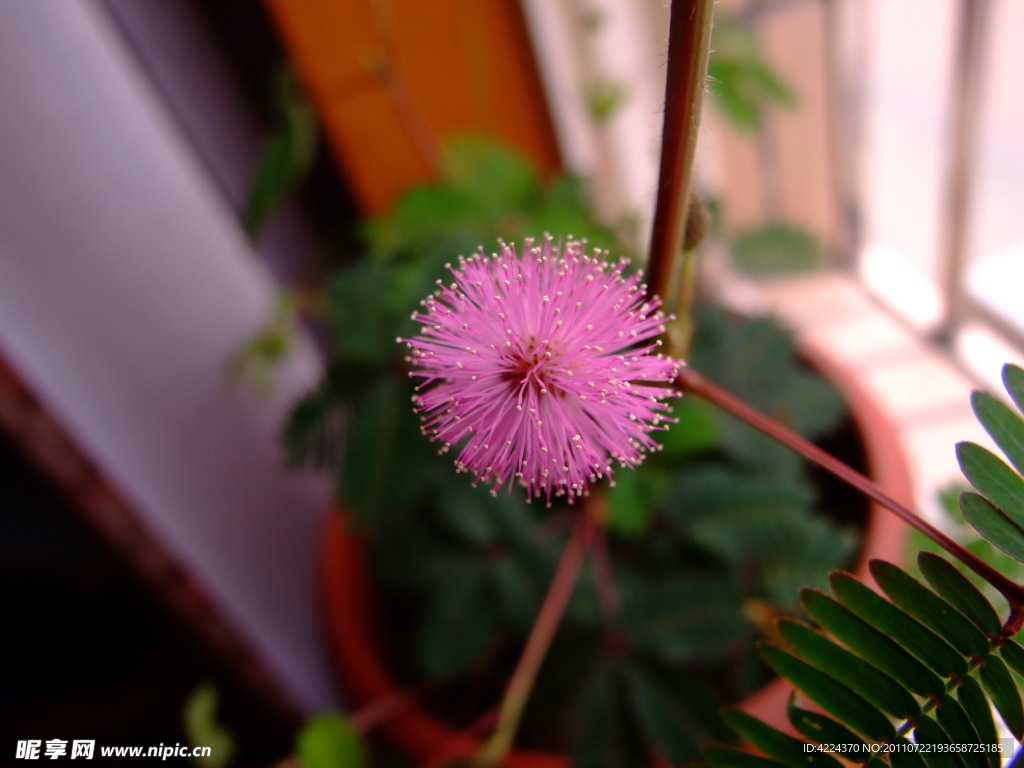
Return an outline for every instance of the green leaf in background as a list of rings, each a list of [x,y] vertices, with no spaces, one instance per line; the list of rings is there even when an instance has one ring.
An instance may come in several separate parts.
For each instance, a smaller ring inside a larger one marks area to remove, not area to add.
[[[784,650],[769,643],[764,643],[759,647],[762,657],[768,665],[826,711],[846,724],[855,731],[874,741],[893,740],[896,735],[893,725],[885,715],[854,691]]]
[[[272,309],[270,315],[263,324],[239,343],[229,356],[226,365],[226,375],[231,381],[248,382],[257,394],[266,395],[273,391],[274,375],[278,367],[291,352],[295,343],[298,321],[299,303],[296,294],[286,291],[279,296]]]
[[[636,471],[619,471],[614,478],[615,485],[609,487],[606,495],[608,510],[605,525],[610,532],[626,536],[637,536],[647,531],[652,517],[655,511],[655,500],[662,496],[671,482],[671,478],[652,463],[641,467]]]
[[[535,194],[538,186],[537,172],[530,161],[516,151],[490,141],[469,137],[454,139],[446,148],[443,160],[443,171],[446,181],[454,188],[471,193],[477,203],[486,213],[499,214],[511,210],[528,208],[531,196]]]
[[[818,515],[809,513],[801,525],[794,531],[784,549],[777,550],[776,555],[764,563],[761,576],[767,598],[780,605],[792,605],[801,588],[808,587],[825,587],[829,572],[850,562],[856,550],[857,534],[852,528],[841,528]]]
[[[420,434],[418,417],[412,412],[406,380],[393,377],[381,380],[376,388],[354,405],[348,425],[348,437],[338,485],[342,500],[355,514],[357,521],[363,521],[387,511],[406,510],[421,492],[427,471],[433,464],[434,446]]]
[[[757,555],[786,549],[803,524],[808,520],[812,497],[809,487],[789,479],[748,473],[719,466],[698,467],[676,475],[673,495],[675,515],[688,530],[690,538],[734,565]]]
[[[819,590],[805,589],[800,592],[802,605],[810,616],[821,626],[849,648],[871,664],[919,695],[939,697],[945,693],[945,685],[940,677],[893,640],[851,612],[844,606]]]
[[[975,415],[1019,473],[1024,473],[1024,420],[1001,401],[984,392],[976,391],[972,393],[971,402]]]
[[[901,719],[914,719],[920,714],[921,708],[916,698],[889,676],[825,637],[810,627],[794,620],[785,619],[777,624],[781,637],[800,658],[849,687],[886,713]]]
[[[190,743],[210,747],[210,756],[194,758],[203,768],[223,768],[231,763],[235,752],[235,743],[231,733],[218,722],[216,716],[218,693],[212,684],[204,683],[197,688],[187,700],[183,713],[183,727],[186,738]]]
[[[361,389],[369,386],[372,378],[367,371],[356,366],[347,366],[336,363],[329,366],[317,388],[300,398],[293,406],[287,417],[282,434],[288,466],[295,467],[327,468],[336,466],[343,456],[345,437],[345,404]]]
[[[871,573],[882,590],[898,606],[955,646],[958,652],[965,657],[974,656],[983,657],[990,652],[990,644],[986,636],[954,607],[895,565],[879,560],[873,560],[870,564]]]
[[[933,589],[971,620],[977,627],[989,637],[996,638],[1001,636],[1002,624],[996,611],[977,588],[954,566],[942,557],[933,553],[921,552],[918,558],[918,564],[923,574]]]
[[[607,121],[611,118],[624,106],[628,99],[628,90],[622,83],[603,77],[596,77],[587,82],[583,89],[583,98],[590,117],[596,123],[602,123]]]
[[[848,573],[833,573],[830,579],[833,592],[847,608],[889,637],[945,678],[960,678],[967,674],[967,664],[963,657],[943,639],[893,604],[882,597]]]
[[[741,710],[727,709],[722,712],[722,717],[729,726],[745,740],[769,757],[793,768],[842,768],[842,763],[826,753],[815,750],[809,752],[804,749],[805,742],[782,733]]]
[[[315,157],[318,135],[317,121],[313,109],[306,99],[296,76],[290,69],[281,69],[274,81],[275,109],[278,113],[278,126],[262,150],[251,181],[242,217],[244,229],[254,241],[262,228],[307,174]]]
[[[683,765],[698,758],[701,749],[713,743],[730,740],[730,735],[714,708],[707,705],[716,698],[709,687],[679,667],[637,654],[626,667],[626,682],[631,704],[635,711],[639,728],[653,745],[676,765]]]
[[[405,348],[395,340],[399,332],[397,317],[393,305],[402,299],[408,299],[402,316],[408,316],[409,308],[418,308],[418,303],[429,291],[417,296],[403,296],[399,299],[387,298],[394,294],[399,271],[397,267],[363,261],[339,270],[329,289],[332,338],[343,360],[361,365],[382,367],[399,358],[405,353]]]
[[[620,671],[614,662],[607,660],[598,665],[582,691],[580,701],[574,716],[574,730],[576,734],[573,758],[573,768],[611,768],[616,765],[625,768],[641,768],[642,763],[637,759],[637,751],[632,743],[639,739],[628,713],[628,705],[624,697]]]
[[[982,686],[986,691],[1010,732],[1020,741],[1024,738],[1024,712],[1019,691],[1003,661],[997,657],[991,655],[980,669],[979,676]]]
[[[445,677],[470,668],[487,649],[497,632],[492,600],[487,593],[485,563],[475,558],[468,557],[446,563],[445,587],[431,594],[431,604],[419,626],[417,645],[422,666],[429,677]]]
[[[730,254],[734,268],[741,273],[757,277],[794,274],[819,269],[825,263],[825,255],[819,240],[814,234],[795,226],[782,223],[773,223],[740,231],[732,240]]]
[[[725,574],[716,575],[701,573],[674,577],[657,584],[646,584],[633,592],[626,583],[622,584],[622,628],[631,644],[654,651],[666,658],[681,660],[694,659],[719,659],[727,656],[735,643],[749,631],[749,626],[742,613],[743,596],[737,584]]]
[[[719,441],[718,415],[713,406],[696,397],[683,397],[673,402],[672,407],[673,411],[672,416],[679,422],[670,426],[668,430],[658,433],[657,437],[663,448],[656,457],[661,464],[685,460],[715,447]]]
[[[970,442],[961,442],[956,445],[957,459],[966,478],[1013,521],[1019,525],[1024,525],[1024,480],[999,458],[985,448]]]
[[[754,28],[719,13],[716,19],[712,40],[712,51],[708,66],[708,87],[714,97],[711,102],[737,131],[754,132],[761,126],[765,109],[774,106],[789,108],[795,106],[796,98],[792,90],[771,68],[762,51]]]
[[[347,718],[339,714],[328,714],[315,717],[304,727],[297,739],[297,752],[303,768],[365,768],[368,764],[362,740]]]
[[[1024,530],[984,497],[972,492],[964,492],[960,497],[960,508],[966,520],[988,541],[997,548],[1019,561],[1024,562]]]
[[[843,400],[836,390],[821,377],[801,368],[795,354],[792,336],[775,321],[763,318],[747,321],[738,321],[713,308],[700,306],[695,314],[695,332],[690,363],[711,380],[751,405],[779,420],[805,437],[814,438],[838,426],[845,412]],[[775,442],[732,417],[719,413],[719,431],[723,451],[744,461],[773,469],[799,470],[800,462],[791,452],[779,450]]]

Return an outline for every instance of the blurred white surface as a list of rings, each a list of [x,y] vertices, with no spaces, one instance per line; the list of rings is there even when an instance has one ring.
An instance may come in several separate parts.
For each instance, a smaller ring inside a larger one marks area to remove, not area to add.
[[[72,436],[134,504],[148,525],[203,585],[298,703],[312,709],[336,703],[318,627],[315,572],[317,536],[327,490],[324,481],[285,472],[276,435],[289,402],[318,378],[321,362],[311,345],[303,342],[281,371],[275,395],[264,400],[225,385],[222,373],[229,351],[264,318],[275,296],[273,281],[253,255],[234,218],[136,70],[106,18],[91,2],[0,2],[0,336],[0,349]]]

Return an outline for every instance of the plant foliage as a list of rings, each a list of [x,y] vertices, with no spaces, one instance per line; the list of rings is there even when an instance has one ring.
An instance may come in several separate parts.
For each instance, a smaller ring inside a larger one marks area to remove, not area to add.
[[[394,636],[405,638],[394,658],[410,682],[426,678],[444,681],[453,722],[470,721],[494,704],[501,691],[471,684],[482,670],[498,681],[507,675],[547,589],[567,534],[568,510],[533,508],[517,493],[492,496],[452,470],[451,455],[443,456],[420,434],[398,337],[413,333],[408,310],[431,291],[445,264],[502,234],[510,240],[551,233],[596,232],[592,245],[613,246],[612,238],[594,223],[576,178],[540,181],[530,165],[505,149],[464,141],[451,149],[442,181],[407,194],[390,214],[366,227],[368,252],[345,268],[329,292],[334,363],[320,386],[297,404],[287,425],[286,438],[293,462],[337,467],[341,502],[368,528],[374,575],[392,599]],[[534,742],[549,748],[578,749],[577,763],[601,765],[608,755],[620,754],[625,765],[646,765],[656,744],[676,763],[697,758],[702,747],[729,734],[716,716],[716,706],[756,690],[771,675],[753,650],[774,615],[796,615],[795,586],[824,583],[828,570],[848,564],[856,543],[844,524],[824,517],[804,465],[781,453],[756,432],[694,399],[683,398],[675,411],[681,424],[659,436],[665,450],[652,455],[637,472],[619,472],[609,495],[609,547],[622,609],[618,625],[610,627],[598,601],[598,576],[586,570],[524,713],[525,738],[552,731],[569,734],[566,743]],[[843,417],[842,401],[833,389],[799,363],[790,336],[768,320],[740,321],[707,308],[699,313],[693,365],[808,437],[819,437],[835,427]]]
[[[966,768],[994,768],[1012,751],[1010,743],[998,741],[1002,731],[1024,739],[1024,711],[1017,678],[1024,676],[1024,648],[1004,632],[996,607],[958,567],[935,553],[921,551],[918,562],[923,581],[890,563],[875,560],[870,568],[880,591],[875,591],[844,571],[831,574],[829,591],[804,588],[799,595],[812,624],[785,618],[778,625],[779,639],[761,644],[762,658],[795,687],[788,714],[793,731],[814,745],[845,745],[840,757],[858,764]],[[1012,406],[986,393],[975,392],[971,400],[976,415],[1007,460],[971,442],[956,446],[962,471],[974,488],[960,493],[959,502],[964,516],[986,540],[1017,560],[1024,561],[1024,423],[1024,369],[1007,364],[1002,377]],[[730,728],[765,756],[756,756],[732,747],[715,747],[704,752],[705,763],[723,768],[742,765],[839,766],[829,749],[808,751],[800,741],[734,710],[724,714]]]

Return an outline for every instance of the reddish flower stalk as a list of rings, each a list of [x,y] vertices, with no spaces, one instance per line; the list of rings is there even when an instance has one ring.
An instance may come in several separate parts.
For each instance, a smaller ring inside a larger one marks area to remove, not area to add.
[[[539,668],[548,649],[574,590],[586,555],[594,543],[598,527],[585,505],[577,514],[567,543],[516,668],[511,677],[500,707],[496,729],[489,740],[484,744],[477,759],[480,766],[496,766],[512,746],[520,720]]]

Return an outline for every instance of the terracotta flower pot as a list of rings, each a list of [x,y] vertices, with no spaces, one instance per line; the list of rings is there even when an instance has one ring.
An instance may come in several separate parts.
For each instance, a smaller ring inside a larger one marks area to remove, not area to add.
[[[349,531],[342,513],[329,514],[323,538],[321,577],[328,632],[344,691],[354,706],[393,699],[400,694],[379,652],[380,629],[363,556],[363,541]],[[819,351],[804,349],[801,354],[840,391],[846,401],[849,414],[861,436],[867,461],[867,473],[896,499],[911,502],[911,486],[906,462],[893,429],[874,401],[856,382],[851,373]],[[444,765],[448,759],[473,757],[481,743],[474,735],[460,733],[410,702],[379,728],[388,739],[422,765]],[[906,525],[877,505],[872,503],[856,573],[869,581],[868,562],[874,558],[901,561]],[[778,678],[740,704],[741,708],[780,728],[787,729],[786,705],[792,686]],[[514,768],[569,768],[570,760],[566,757],[517,749],[508,755],[504,765]]]

